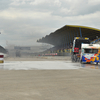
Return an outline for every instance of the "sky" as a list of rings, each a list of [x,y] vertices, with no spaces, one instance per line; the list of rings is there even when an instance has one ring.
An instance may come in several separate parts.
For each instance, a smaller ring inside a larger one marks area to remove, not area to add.
[[[99,29],[100,29],[100,0],[0,0],[0,23],[1,21],[0,28],[0,45],[4,47],[5,47],[8,45],[25,46],[29,46],[40,45],[42,44],[35,42],[39,39],[46,36],[60,28],[66,25],[78,25],[92,27]]]

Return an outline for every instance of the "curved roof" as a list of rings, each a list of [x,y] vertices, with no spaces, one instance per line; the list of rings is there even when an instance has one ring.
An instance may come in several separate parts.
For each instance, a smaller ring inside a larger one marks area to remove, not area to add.
[[[78,28],[80,27],[81,28],[85,28],[94,30],[99,31],[100,31],[100,29],[98,29],[90,27],[85,26],[73,25],[64,25],[66,26]]]
[[[47,43],[57,46],[64,44],[72,43],[75,36],[76,37],[86,37],[90,39],[91,40],[97,39],[96,38],[96,36],[100,37],[100,29],[98,29],[90,27],[83,26],[73,25],[65,25],[65,26],[59,29],[54,32],[53,32],[48,35],[47,35],[41,39],[37,40],[37,42]]]

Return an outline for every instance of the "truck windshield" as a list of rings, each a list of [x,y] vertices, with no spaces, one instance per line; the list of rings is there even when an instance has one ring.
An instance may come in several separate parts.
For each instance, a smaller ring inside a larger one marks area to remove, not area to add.
[[[98,53],[98,49],[84,49],[84,53]]]
[[[91,42],[88,40],[83,40],[77,39],[75,42],[75,47],[79,48],[80,50],[81,48],[81,44],[84,43],[89,44]]]

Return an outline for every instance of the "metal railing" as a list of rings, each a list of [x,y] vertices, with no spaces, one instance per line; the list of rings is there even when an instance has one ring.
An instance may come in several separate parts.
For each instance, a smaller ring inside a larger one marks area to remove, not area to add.
[[[89,44],[95,44],[95,43],[100,41],[100,38],[94,40]]]

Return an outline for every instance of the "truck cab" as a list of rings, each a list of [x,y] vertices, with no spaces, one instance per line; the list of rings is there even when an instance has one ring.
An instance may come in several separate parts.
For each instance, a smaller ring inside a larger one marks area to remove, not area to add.
[[[81,49],[81,56],[80,57],[81,63],[94,63],[98,64],[100,61],[100,44],[82,44]]]
[[[79,61],[80,58],[81,46],[82,43],[90,44],[90,42],[89,38],[77,37],[75,37],[73,41],[73,44],[71,56],[72,61],[76,61],[74,62]]]

